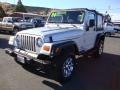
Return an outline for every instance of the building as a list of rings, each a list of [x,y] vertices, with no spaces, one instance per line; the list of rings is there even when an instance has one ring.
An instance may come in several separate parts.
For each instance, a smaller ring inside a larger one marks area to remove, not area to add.
[[[27,20],[33,18],[40,18],[43,19],[48,17],[45,15],[41,15],[30,13],[25,13],[19,12],[15,12],[13,13],[8,15],[8,16],[15,17],[21,17],[23,20]]]

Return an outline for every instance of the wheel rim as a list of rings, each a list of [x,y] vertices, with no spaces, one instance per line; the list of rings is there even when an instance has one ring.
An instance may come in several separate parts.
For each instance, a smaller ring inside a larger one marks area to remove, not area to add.
[[[63,76],[66,77],[67,77],[71,76],[72,72],[73,72],[74,68],[73,58],[72,57],[68,57],[70,58],[67,58],[63,65]]]
[[[103,43],[101,41],[99,48],[99,54],[100,56],[103,52]]]

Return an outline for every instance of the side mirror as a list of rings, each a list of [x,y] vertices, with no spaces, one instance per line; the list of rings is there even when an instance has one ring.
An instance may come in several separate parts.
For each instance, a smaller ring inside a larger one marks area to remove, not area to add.
[[[89,22],[89,27],[91,27],[95,26],[95,20],[93,19],[92,18]]]

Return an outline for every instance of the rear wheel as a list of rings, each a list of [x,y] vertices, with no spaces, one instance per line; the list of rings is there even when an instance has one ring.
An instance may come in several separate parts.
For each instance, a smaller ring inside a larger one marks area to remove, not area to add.
[[[95,49],[94,56],[96,57],[100,57],[103,53],[104,45],[104,41],[102,40],[100,40],[99,43]]]

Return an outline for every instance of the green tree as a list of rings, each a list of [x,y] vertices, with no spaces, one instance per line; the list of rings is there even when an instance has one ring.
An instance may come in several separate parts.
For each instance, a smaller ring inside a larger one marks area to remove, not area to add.
[[[6,14],[2,7],[0,5],[0,18],[2,18],[6,16]]]
[[[21,1],[22,0],[18,0],[18,2],[15,8],[14,12],[25,12],[26,13],[27,12],[24,6]]]

